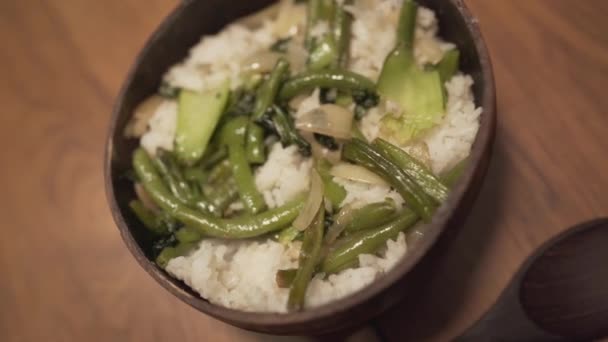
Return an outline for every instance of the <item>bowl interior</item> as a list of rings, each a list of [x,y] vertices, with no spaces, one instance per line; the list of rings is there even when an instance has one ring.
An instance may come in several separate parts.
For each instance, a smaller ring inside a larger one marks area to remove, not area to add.
[[[418,251],[404,261],[385,276],[360,292],[320,308],[287,315],[246,313],[215,306],[202,299],[187,286],[169,276],[151,261],[152,238],[145,228],[129,210],[128,203],[135,196],[131,182],[124,175],[130,168],[132,151],[139,145],[136,140],[125,138],[122,133],[134,109],[141,101],[155,92],[165,71],[172,65],[186,57],[189,49],[199,41],[202,35],[215,33],[232,21],[275,2],[270,0],[224,1],[220,0],[201,1],[185,1],[165,20],[151,37],[134,64],[115,105],[108,140],[105,169],[107,194],[114,218],[125,242],[140,264],[162,285],[180,298],[198,309],[223,320],[243,327],[263,331],[292,333],[293,329],[281,330],[284,326],[300,324],[329,317],[370,299],[387,288],[397,279],[405,275],[432,245],[461,200],[490,144],[494,121],[494,94],[493,81],[487,54],[475,22],[460,0],[417,0],[420,4],[435,10],[440,23],[440,36],[458,46],[461,52],[461,70],[473,77],[475,82],[474,89],[476,105],[484,107],[480,131],[473,147],[469,169],[429,226],[430,234],[417,246]]]

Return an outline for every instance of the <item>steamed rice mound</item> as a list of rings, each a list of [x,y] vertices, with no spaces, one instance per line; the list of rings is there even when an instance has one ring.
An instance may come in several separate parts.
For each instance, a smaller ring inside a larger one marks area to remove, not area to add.
[[[275,282],[276,272],[281,269],[297,268],[300,242],[284,245],[271,239],[259,238],[248,240],[203,239],[196,250],[185,256],[172,259],[165,269],[173,276],[183,281],[210,302],[227,307],[247,311],[272,312],[285,312],[289,289],[278,287]],[[199,44],[192,48],[187,59],[169,70],[164,79],[172,86],[199,91],[215,88],[228,78],[233,90],[242,85],[241,64],[251,54],[268,47],[280,38],[274,19],[269,19],[254,30],[238,24],[232,24],[216,35],[203,37]],[[472,91],[473,80],[469,75],[458,74],[446,83],[447,97],[446,114],[440,124],[418,140],[428,151],[428,162],[434,173],[441,173],[468,155],[479,127],[480,108],[475,107]],[[354,17],[348,69],[377,80],[385,58],[395,45],[395,28],[401,2],[397,0],[364,0],[347,7]],[[346,296],[363,288],[387,272],[407,254],[407,239],[405,233],[400,233],[395,241],[389,240],[383,250],[376,255],[359,255],[359,268],[353,268],[328,276],[317,274],[309,285],[306,296],[306,307],[315,307]],[[267,162],[255,171],[255,183],[269,208],[279,207],[309,189],[312,160],[301,156],[295,146],[284,147],[278,142],[270,142]],[[417,63],[437,62],[453,45],[437,37],[438,25],[434,12],[420,7],[417,19],[414,52]],[[172,150],[177,116],[177,106],[174,100],[165,100],[148,122],[148,129],[141,139],[141,145],[152,155],[159,148]],[[406,205],[400,195],[388,186],[366,184],[335,177],[334,180],[345,188],[347,195],[342,205],[350,204],[356,207],[392,198],[399,207]],[[359,123],[362,132],[370,141],[379,135],[378,125],[388,109],[380,106],[372,109]],[[317,91],[301,102],[300,111],[313,109],[320,105]]]

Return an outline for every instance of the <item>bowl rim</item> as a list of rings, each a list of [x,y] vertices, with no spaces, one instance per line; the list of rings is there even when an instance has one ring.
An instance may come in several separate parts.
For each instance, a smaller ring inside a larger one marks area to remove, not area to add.
[[[496,101],[494,77],[489,53],[476,19],[462,0],[449,0],[457,9],[472,37],[480,62],[484,86],[481,102],[482,112],[479,129],[469,155],[470,161],[460,180],[451,192],[448,198],[436,212],[427,227],[427,232],[416,248],[409,252],[408,256],[398,263],[388,272],[369,285],[343,298],[335,300],[323,305],[298,312],[280,313],[248,312],[216,305],[201,297],[188,292],[177,285],[180,281],[175,279],[147,258],[131,234],[127,224],[121,214],[115,195],[113,185],[112,160],[113,140],[120,112],[124,104],[124,96],[134,77],[138,63],[156,39],[180,14],[187,7],[187,2],[180,2],[149,38],[130,69],[117,97],[106,138],[106,147],[104,153],[104,178],[106,198],[111,210],[113,218],[127,247],[142,268],[163,287],[178,298],[196,309],[222,321],[258,331],[267,331],[322,320],[366,302],[383,292],[412,270],[429,251],[433,247],[472,184],[474,176],[484,157],[490,150],[493,140],[496,123]],[[265,329],[255,329],[261,325]]]

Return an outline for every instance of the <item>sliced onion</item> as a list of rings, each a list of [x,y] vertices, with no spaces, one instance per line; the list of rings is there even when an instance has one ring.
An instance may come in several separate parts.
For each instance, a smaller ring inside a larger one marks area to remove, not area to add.
[[[345,206],[339,211],[333,224],[329,227],[324,240],[324,244],[329,247],[331,246],[344,230],[348,224],[352,221],[354,212],[353,208],[351,204]]]
[[[138,105],[134,111],[133,116],[127,126],[125,127],[124,134],[127,137],[132,137],[137,138],[142,136],[147,130],[147,126],[150,119],[164,100],[161,96],[157,95],[153,95],[142,102]]]
[[[293,73],[299,73],[305,70],[308,56],[308,52],[304,47],[304,43],[301,37],[303,37],[299,35],[293,37],[291,42],[288,46],[287,54],[287,58],[290,64],[290,68]]]
[[[376,174],[369,170],[361,166],[348,163],[339,163],[330,169],[330,174],[333,176],[350,180],[369,184],[378,185],[388,185],[388,183],[382,178]]]
[[[281,54],[275,52],[269,51],[260,51],[250,56],[244,60],[242,64],[244,72],[255,73],[266,73],[272,71],[279,58],[281,57]]]
[[[303,209],[293,223],[293,226],[297,229],[301,231],[305,230],[309,226],[311,225],[322,205],[324,193],[324,188],[322,180],[316,169],[311,169],[311,188],[307,199]]]
[[[332,104],[325,104],[313,110],[298,117],[295,124],[296,128],[303,131],[318,133],[334,137],[340,139],[351,139],[351,129],[354,116],[354,113],[340,106]]]
[[[155,211],[159,210],[158,206],[155,203],[147,192],[141,184],[137,183],[135,183],[134,188],[136,194],[138,198],[146,208],[150,210]]]

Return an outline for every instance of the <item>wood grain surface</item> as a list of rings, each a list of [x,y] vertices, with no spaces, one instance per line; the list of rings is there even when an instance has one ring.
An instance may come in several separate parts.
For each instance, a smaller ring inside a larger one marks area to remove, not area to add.
[[[128,67],[152,30],[176,4],[176,0],[115,0],[0,0],[0,102],[3,106],[0,121],[1,162],[0,197],[3,237],[0,241],[0,308],[0,341],[111,341],[267,341],[268,337],[239,330],[202,315],[168,294],[139,268],[123,244],[111,218],[103,190],[102,163],[105,133],[113,102]],[[468,0],[471,10],[478,16],[493,59],[497,81],[499,116],[497,141],[488,177],[476,206],[457,240],[448,247],[450,255],[437,266],[436,276],[424,293],[413,294],[401,305],[375,323],[388,341],[441,341],[450,339],[476,320],[493,301],[527,255],[542,242],[578,221],[608,215],[608,97],[606,93],[608,66],[608,1],[528,0],[497,1]]]

